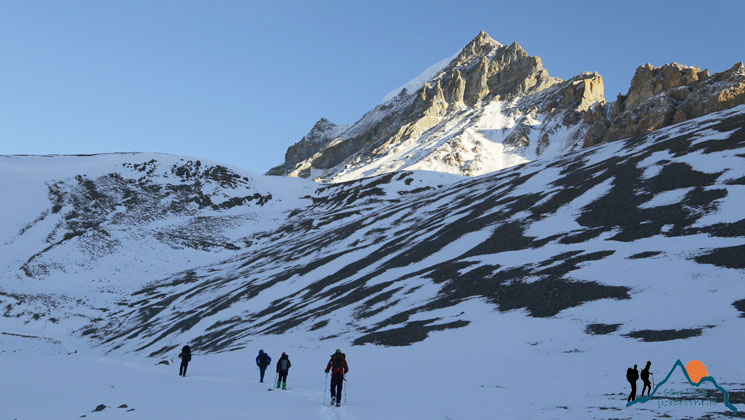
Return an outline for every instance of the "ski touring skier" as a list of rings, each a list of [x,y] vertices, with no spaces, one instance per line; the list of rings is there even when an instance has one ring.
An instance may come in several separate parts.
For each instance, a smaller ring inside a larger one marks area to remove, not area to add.
[[[291,367],[291,363],[287,354],[283,352],[279,360],[277,361],[276,370],[278,377],[276,388],[280,388],[281,383],[281,390],[286,390],[286,384],[288,372],[290,367]]]
[[[345,379],[344,376],[348,373],[349,369],[346,360],[345,355],[340,349],[336,349],[335,353],[331,355],[330,359],[325,370],[328,375],[330,370],[332,374],[330,391],[331,395],[331,406],[335,405],[339,408],[341,401],[343,383]]]
[[[184,345],[182,350],[178,357],[181,358],[181,362],[179,372],[179,376],[185,377],[188,366],[188,364],[191,360],[191,350],[189,345]]]
[[[649,376],[654,374],[650,373],[651,361],[647,361],[645,368],[641,372],[640,376],[643,381],[643,389],[640,397],[644,397],[645,390],[647,390],[647,396],[649,396],[652,390],[652,387]]]
[[[256,358],[256,364],[260,371],[260,383],[263,383],[264,378],[266,369],[271,363],[271,357],[262,350],[259,350],[259,354]]]
[[[635,401],[636,395],[636,382],[639,377],[639,373],[637,369],[637,365],[634,365],[633,369],[628,367],[626,377],[631,386],[631,391],[627,400],[627,402]]]

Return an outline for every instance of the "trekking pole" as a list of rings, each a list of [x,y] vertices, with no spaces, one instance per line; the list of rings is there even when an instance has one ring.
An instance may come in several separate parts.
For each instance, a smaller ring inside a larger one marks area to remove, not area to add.
[[[272,384],[272,388],[274,388],[276,383],[278,382],[278,371],[275,375],[275,379],[273,383]]]
[[[344,388],[344,400],[345,406],[347,403],[347,396],[348,382],[346,378],[344,376],[343,381],[346,382],[347,382],[347,384]]]
[[[328,372],[326,372],[326,374],[323,391],[323,399],[322,403],[325,404],[326,386],[327,386],[328,376]]]

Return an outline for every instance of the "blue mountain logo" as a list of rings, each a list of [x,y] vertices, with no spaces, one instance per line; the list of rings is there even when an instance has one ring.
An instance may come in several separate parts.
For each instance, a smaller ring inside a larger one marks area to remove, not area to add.
[[[706,382],[713,384],[716,389],[723,393],[724,399],[723,403],[727,408],[733,412],[737,412],[737,408],[729,402],[729,395],[727,391],[719,385],[712,376],[706,376],[700,377],[697,382],[694,382],[689,375],[688,371],[681,361],[678,359],[673,366],[665,378],[665,379],[658,383],[656,385],[650,394],[645,397],[641,397],[627,403],[625,407],[628,407],[638,403],[645,403],[650,400],[661,386],[665,384],[672,375],[676,368],[680,368],[683,374],[690,385],[697,388],[701,385]]]

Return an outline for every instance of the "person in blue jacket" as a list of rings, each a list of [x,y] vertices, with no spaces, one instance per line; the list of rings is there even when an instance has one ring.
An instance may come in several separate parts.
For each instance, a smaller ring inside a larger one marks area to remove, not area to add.
[[[271,357],[262,350],[259,350],[259,354],[256,358],[256,364],[259,368],[260,372],[260,383],[263,383],[263,381],[266,369],[271,363]]]

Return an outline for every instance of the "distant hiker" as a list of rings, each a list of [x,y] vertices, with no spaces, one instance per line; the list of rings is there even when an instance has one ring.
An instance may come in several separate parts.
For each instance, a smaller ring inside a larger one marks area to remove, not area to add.
[[[180,368],[179,373],[180,376],[185,377],[188,365],[191,359],[191,350],[189,345],[186,345],[182,348],[182,352],[178,356],[181,360]]]
[[[647,396],[649,396],[651,392],[652,388],[649,378],[650,375],[654,375],[649,371],[651,364],[650,360],[646,364],[645,368],[641,371],[641,380],[642,378],[644,384],[641,396],[644,397],[645,388],[647,391]]]
[[[345,355],[340,349],[336,349],[335,353],[331,357],[325,371],[328,375],[329,370],[332,372],[331,385],[330,392],[331,390],[331,405],[340,406],[344,376],[349,370],[345,359]]]
[[[636,392],[636,382],[639,378],[639,374],[637,369],[637,365],[634,365],[634,369],[628,367],[626,377],[629,382],[631,386],[631,392],[626,402],[628,402],[635,400]]]
[[[271,362],[271,357],[262,350],[260,350],[258,355],[256,358],[256,364],[259,368],[260,372],[260,383],[263,383],[265,373],[267,366],[269,366]]]
[[[283,352],[280,358],[277,363],[276,367],[276,371],[278,375],[278,380],[276,386],[279,389],[281,383],[281,389],[286,390],[286,384],[288,372],[290,367],[291,367],[291,363],[287,354]]]

